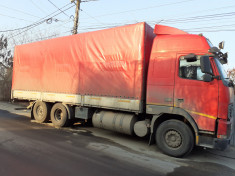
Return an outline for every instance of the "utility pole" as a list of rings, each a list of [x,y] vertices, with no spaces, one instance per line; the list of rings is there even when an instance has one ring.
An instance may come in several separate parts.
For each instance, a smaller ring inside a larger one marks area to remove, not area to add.
[[[73,34],[77,34],[78,24],[79,15],[80,5],[81,1],[80,0],[76,0],[77,2],[76,3],[76,7],[74,21]],[[75,0],[71,0],[71,3],[74,3]]]

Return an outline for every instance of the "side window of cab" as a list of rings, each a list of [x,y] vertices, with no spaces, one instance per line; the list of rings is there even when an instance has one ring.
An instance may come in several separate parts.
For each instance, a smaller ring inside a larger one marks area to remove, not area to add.
[[[179,76],[182,78],[187,79],[198,80],[202,81],[203,79],[203,77],[204,73],[202,73],[200,64],[200,60],[193,61],[189,62],[188,61],[184,59],[180,59],[179,70]]]

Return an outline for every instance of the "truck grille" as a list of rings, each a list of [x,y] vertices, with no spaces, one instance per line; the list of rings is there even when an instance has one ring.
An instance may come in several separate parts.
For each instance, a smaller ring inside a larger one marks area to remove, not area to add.
[[[233,104],[229,104],[228,109],[228,118],[229,120],[232,119],[234,111],[233,108]]]

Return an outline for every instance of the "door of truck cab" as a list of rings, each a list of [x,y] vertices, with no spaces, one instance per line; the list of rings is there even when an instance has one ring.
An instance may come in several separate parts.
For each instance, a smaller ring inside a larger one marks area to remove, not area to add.
[[[218,80],[214,79],[210,82],[204,82],[202,76],[205,74],[201,72],[200,61],[199,56],[196,61],[187,62],[183,55],[178,55],[178,59],[176,65],[175,83],[174,94],[174,106],[182,109],[188,112],[194,119],[198,125],[199,130],[208,131],[215,131],[215,124],[218,114]],[[211,59],[211,65],[213,73],[215,73],[215,64]]]

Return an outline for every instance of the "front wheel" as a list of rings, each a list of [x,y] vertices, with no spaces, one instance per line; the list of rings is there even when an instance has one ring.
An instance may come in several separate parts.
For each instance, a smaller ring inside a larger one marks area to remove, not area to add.
[[[168,120],[160,124],[156,131],[156,141],[158,148],[164,152],[165,154],[176,157],[182,157],[190,153],[194,146],[194,137],[192,132],[188,125],[187,126],[184,122],[177,120]]]
[[[69,125],[69,121],[68,114],[66,107],[61,103],[57,103],[52,107],[51,112],[51,120],[54,126],[57,127],[64,127]]]

